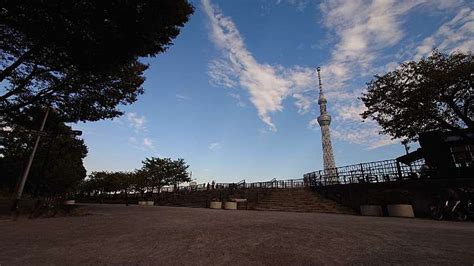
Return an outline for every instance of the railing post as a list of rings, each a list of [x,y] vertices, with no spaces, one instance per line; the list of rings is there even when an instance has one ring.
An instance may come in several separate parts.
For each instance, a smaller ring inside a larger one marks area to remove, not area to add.
[[[396,163],[396,165],[399,178],[399,180],[401,180],[403,176],[402,175],[401,166],[400,168],[400,164],[397,160]]]

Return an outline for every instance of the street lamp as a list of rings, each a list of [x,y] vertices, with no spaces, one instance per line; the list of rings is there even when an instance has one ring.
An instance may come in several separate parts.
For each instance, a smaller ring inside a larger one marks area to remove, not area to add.
[[[16,188],[12,205],[11,211],[14,219],[17,217],[19,204],[29,172],[39,144],[41,137],[48,134],[44,132],[44,128],[49,114],[50,108],[47,108],[42,122],[39,131],[33,130],[29,130],[29,132],[37,136],[36,140],[30,155],[26,166],[24,170]],[[73,130],[71,135],[78,136],[82,135],[82,131],[77,130]]]
[[[410,146],[408,145],[409,141],[408,139],[405,139],[401,141],[401,143],[404,147],[407,155],[409,154]],[[412,168],[411,163],[408,163],[409,169],[410,169],[410,173],[413,173],[413,169]]]

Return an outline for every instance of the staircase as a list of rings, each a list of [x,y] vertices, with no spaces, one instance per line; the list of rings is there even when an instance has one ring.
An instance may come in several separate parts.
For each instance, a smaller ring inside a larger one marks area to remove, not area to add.
[[[275,189],[273,190],[257,203],[256,210],[271,211],[307,212],[333,213],[344,214],[358,214],[353,210],[339,204],[334,201],[324,198],[317,193],[305,188],[291,188],[287,189]]]

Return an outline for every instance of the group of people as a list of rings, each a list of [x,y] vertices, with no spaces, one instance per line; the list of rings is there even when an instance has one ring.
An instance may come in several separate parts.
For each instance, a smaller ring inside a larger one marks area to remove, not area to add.
[[[211,185],[208,181],[206,188],[206,190],[212,190],[217,188],[217,186],[214,180],[211,182]]]

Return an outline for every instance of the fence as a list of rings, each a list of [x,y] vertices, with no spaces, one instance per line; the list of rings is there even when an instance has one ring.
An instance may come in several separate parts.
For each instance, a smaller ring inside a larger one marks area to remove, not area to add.
[[[304,180],[312,186],[358,183],[373,183],[394,181],[406,179],[414,179],[422,177],[425,173],[422,168],[424,164],[424,160],[419,160],[407,165],[394,160],[383,160],[385,161],[380,161],[346,166],[312,172],[304,175]]]
[[[386,160],[339,167],[331,169],[321,170],[305,174],[302,179],[295,179],[279,180],[273,179],[269,181],[259,182],[252,182],[248,183],[244,180],[234,183],[217,183],[213,185],[204,183],[195,185],[163,188],[160,190],[163,192],[188,191],[201,191],[213,189],[267,189],[290,188],[299,188],[313,186],[321,186],[339,184],[362,183],[374,183],[395,181],[407,179],[417,179],[428,173],[422,171],[423,160],[419,160],[407,165],[394,160]]]

